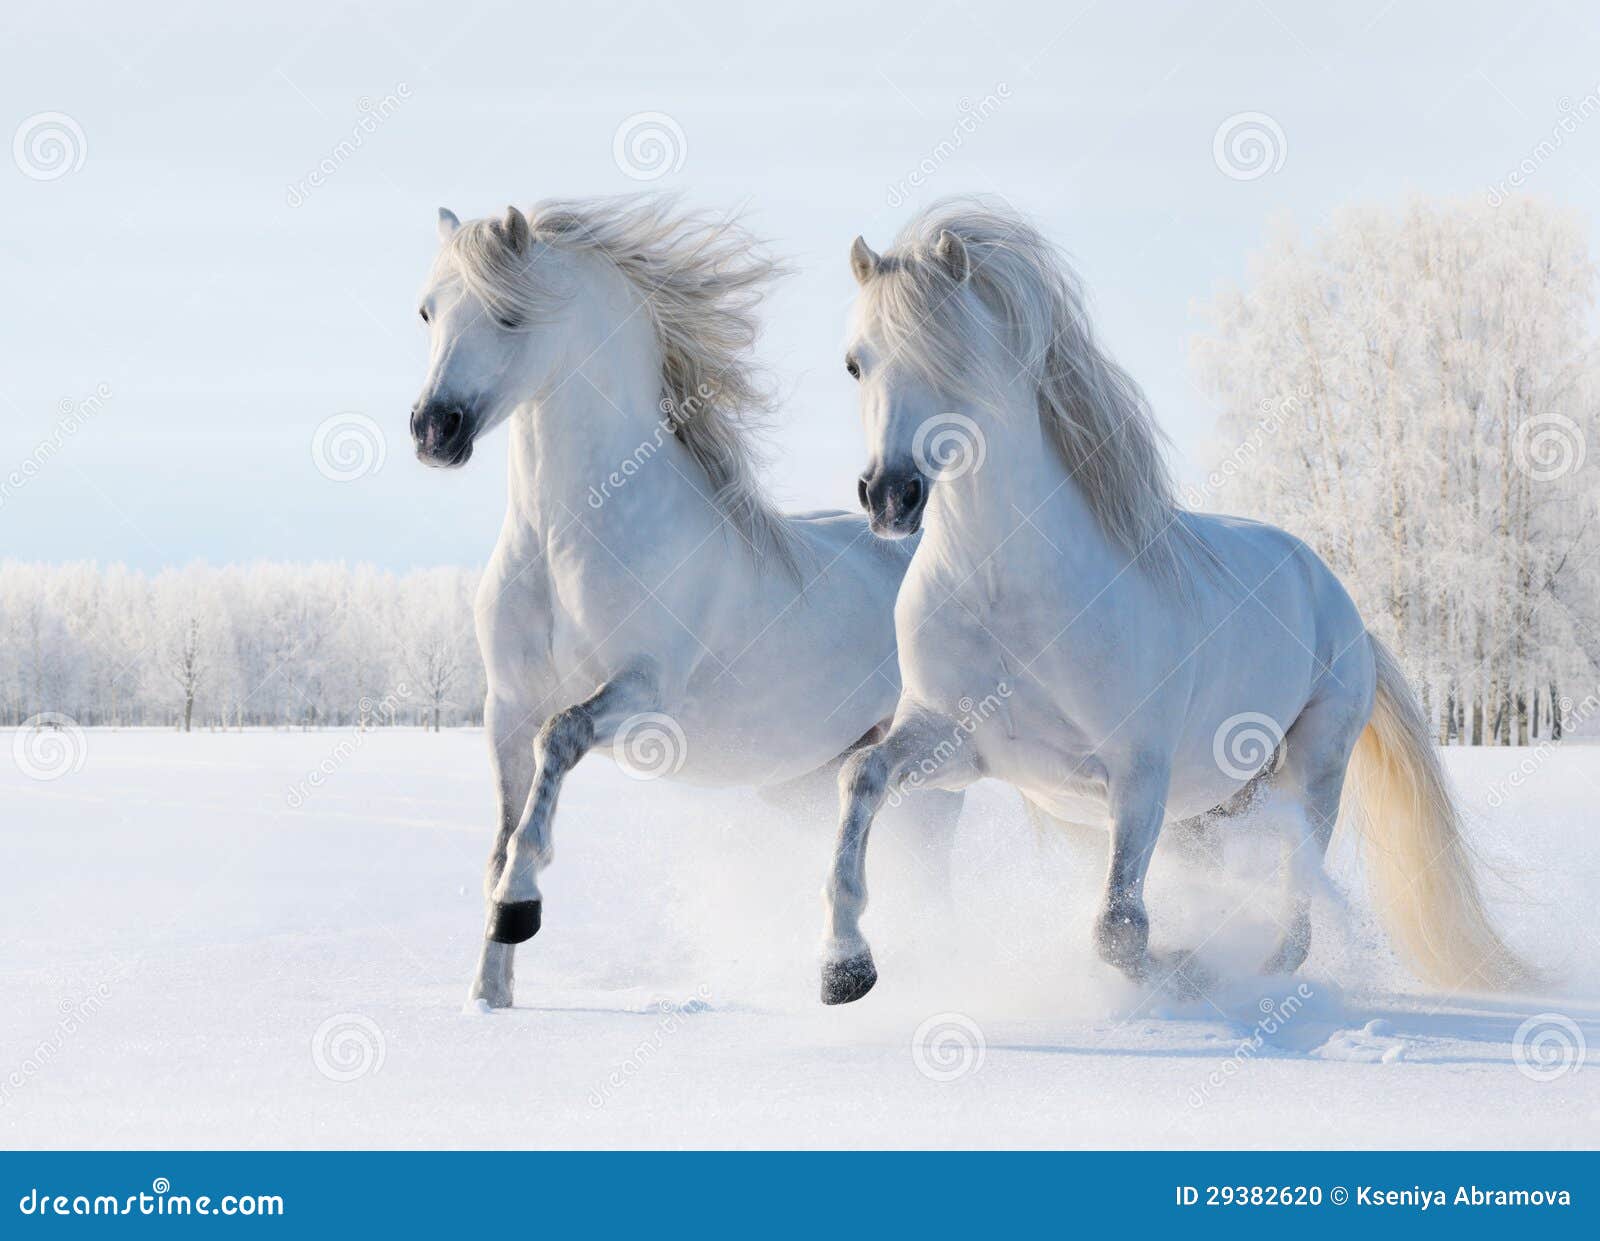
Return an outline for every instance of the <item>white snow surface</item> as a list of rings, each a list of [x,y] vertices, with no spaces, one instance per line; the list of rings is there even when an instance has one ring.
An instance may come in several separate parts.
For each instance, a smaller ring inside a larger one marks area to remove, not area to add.
[[[562,793],[541,935],[520,950],[514,1010],[462,1013],[482,926],[480,886],[493,812],[481,733],[88,731],[80,735],[83,766],[47,781],[29,776],[0,731],[0,1142],[9,1147],[1586,1147],[1600,1134],[1600,1066],[1581,1064],[1600,1044],[1600,840],[1593,808],[1600,782],[1600,746],[1447,752],[1507,935],[1551,976],[1541,995],[1502,997],[1436,995],[1405,974],[1373,925],[1352,841],[1336,842],[1309,963],[1295,979],[1255,975],[1274,938],[1273,848],[1259,824],[1231,827],[1221,871],[1163,843],[1148,894],[1156,945],[1197,946],[1217,980],[1199,1001],[1123,981],[1096,960],[1088,939],[1103,859],[1079,844],[1034,833],[1009,789],[987,783],[970,793],[954,862],[954,913],[941,903],[911,828],[891,824],[873,840],[868,920],[882,979],[863,1002],[831,1010],[818,1003],[815,952],[832,818],[778,810],[753,794],[633,780],[600,755],[583,762]]]

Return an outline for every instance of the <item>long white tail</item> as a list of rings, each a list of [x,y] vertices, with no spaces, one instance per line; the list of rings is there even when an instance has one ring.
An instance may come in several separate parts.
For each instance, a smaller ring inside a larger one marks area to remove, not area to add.
[[[1486,911],[1473,871],[1473,857],[1460,831],[1460,817],[1421,708],[1396,660],[1376,638],[1370,640],[1377,667],[1377,691],[1372,717],[1355,745],[1348,776],[1355,802],[1351,808],[1361,826],[1367,866],[1382,919],[1397,948],[1425,982],[1457,990],[1503,990],[1530,983],[1534,975],[1501,940]]]

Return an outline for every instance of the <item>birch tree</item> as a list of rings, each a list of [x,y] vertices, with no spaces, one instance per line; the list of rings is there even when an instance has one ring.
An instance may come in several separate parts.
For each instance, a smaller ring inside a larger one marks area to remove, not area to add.
[[[1211,474],[1194,499],[1201,506],[1273,520],[1307,539],[1342,577],[1372,630],[1390,644],[1418,684],[1443,740],[1518,745],[1561,728],[1565,685],[1593,682],[1600,645],[1592,638],[1600,576],[1594,543],[1596,347],[1589,324],[1596,278],[1583,227],[1575,215],[1535,201],[1417,201],[1398,207],[1343,210],[1307,244],[1280,228],[1251,264],[1245,288],[1226,290],[1201,309],[1208,326],[1192,347],[1196,375],[1219,409]]]

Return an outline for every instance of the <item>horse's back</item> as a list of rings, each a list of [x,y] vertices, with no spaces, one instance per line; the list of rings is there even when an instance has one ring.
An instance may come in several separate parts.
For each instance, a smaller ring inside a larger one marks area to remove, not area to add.
[[[1190,513],[1182,516],[1188,530],[1215,562],[1199,568],[1211,603],[1201,624],[1234,623],[1261,629],[1266,640],[1292,636],[1308,655],[1315,678],[1320,680],[1353,653],[1362,661],[1370,658],[1362,640],[1366,631],[1360,612],[1341,581],[1312,547],[1293,533],[1268,523],[1231,515]]]

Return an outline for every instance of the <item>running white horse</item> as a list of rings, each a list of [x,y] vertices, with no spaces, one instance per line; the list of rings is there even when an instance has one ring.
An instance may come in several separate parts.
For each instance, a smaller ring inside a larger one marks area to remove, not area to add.
[[[535,935],[542,919],[538,873],[551,861],[553,813],[564,776],[587,751],[606,746],[635,775],[773,788],[820,770],[829,785],[840,756],[885,726],[900,691],[894,668],[892,607],[908,555],[871,537],[864,519],[846,514],[779,515],[758,491],[747,427],[764,403],[748,355],[756,334],[755,309],[774,267],[732,222],[677,212],[658,200],[542,202],[529,213],[465,223],[440,211],[441,249],[420,302],[431,345],[429,372],[410,419],[417,455],[431,466],[465,465],[477,436],[511,421],[508,511],[476,602],[478,636],[487,671],[486,725],[498,791],[498,830],[486,875],[489,926],[470,1001],[499,1008],[512,1001],[513,945]],[[919,808],[950,839],[960,801],[941,793]]]
[[[887,737],[849,757],[841,774],[842,811],[824,940],[823,1000],[840,1004],[867,993],[877,976],[859,921],[866,902],[864,856],[872,817],[886,797],[906,786],[958,789],[986,775],[1008,781],[1055,819],[1110,829],[1109,868],[1095,934],[1101,956],[1136,979],[1152,974],[1143,883],[1162,825],[1260,800],[1285,830],[1287,907],[1267,971],[1293,972],[1308,954],[1309,902],[1350,771],[1365,819],[1376,893],[1392,935],[1422,977],[1447,987],[1500,986],[1525,976],[1486,918],[1447,785],[1419,707],[1394,660],[1368,631],[1339,581],[1304,543],[1271,525],[1183,511],[1175,504],[1158,432],[1139,387],[1095,345],[1078,280],[1050,244],[1023,220],[973,201],[930,209],[880,258],[858,237],[850,255],[859,288],[845,365],[857,379],[871,457],[859,489],[877,534],[902,539],[927,526],[896,604],[903,694]]]

